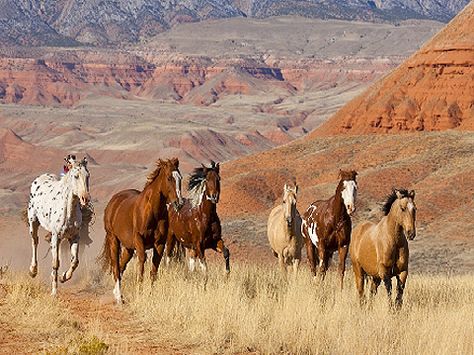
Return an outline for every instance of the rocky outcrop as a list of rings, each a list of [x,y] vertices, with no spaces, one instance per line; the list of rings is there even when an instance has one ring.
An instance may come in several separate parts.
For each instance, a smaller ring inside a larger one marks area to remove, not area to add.
[[[473,2],[436,36],[392,73],[378,82],[360,96],[349,103],[321,127],[311,134],[313,136],[346,133],[350,134],[371,133],[386,133],[410,131],[427,131],[453,129],[474,130],[474,31],[474,4]]]

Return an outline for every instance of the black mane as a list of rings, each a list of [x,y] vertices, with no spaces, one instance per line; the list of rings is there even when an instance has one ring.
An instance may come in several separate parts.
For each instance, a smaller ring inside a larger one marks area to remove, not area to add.
[[[206,178],[207,171],[212,170],[217,171],[216,168],[216,163],[213,161],[211,161],[211,166],[208,168],[204,166],[200,167],[194,169],[193,173],[190,178],[188,184],[188,191],[190,191],[201,184]]]
[[[407,189],[392,189],[392,191],[386,198],[386,200],[382,207],[382,212],[383,210],[384,215],[388,215],[390,211],[391,207],[397,198],[396,190],[397,191],[403,196],[401,197],[408,197],[409,194]]]

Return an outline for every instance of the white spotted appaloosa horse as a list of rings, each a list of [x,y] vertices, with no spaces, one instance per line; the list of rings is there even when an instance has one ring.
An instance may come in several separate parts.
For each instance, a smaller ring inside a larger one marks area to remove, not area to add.
[[[32,258],[29,272],[31,277],[36,277],[38,269],[38,229],[40,225],[46,230],[51,232],[52,272],[52,289],[51,293],[54,297],[57,292],[58,271],[60,262],[59,257],[59,244],[64,239],[68,239],[70,244],[71,262],[69,269],[60,277],[60,281],[64,282],[70,279],[79,262],[78,253],[79,232],[82,224],[82,217],[80,205],[86,206],[90,202],[89,183],[89,172],[87,168],[87,161],[85,157],[81,162],[72,161],[72,166],[65,176],[59,179],[56,175],[44,174],[36,178],[31,185],[27,214],[30,234],[32,241]]]
[[[308,259],[312,272],[316,277],[316,266],[319,262],[319,271],[323,280],[327,270],[329,261],[333,254],[337,249],[339,256],[340,287],[343,288],[343,280],[345,269],[345,265],[351,233],[352,224],[350,215],[354,214],[355,208],[355,203],[357,192],[356,171],[341,171],[339,172],[340,180],[337,186],[334,196],[327,200],[319,200],[312,203],[308,208],[302,217],[302,235],[305,240]]]

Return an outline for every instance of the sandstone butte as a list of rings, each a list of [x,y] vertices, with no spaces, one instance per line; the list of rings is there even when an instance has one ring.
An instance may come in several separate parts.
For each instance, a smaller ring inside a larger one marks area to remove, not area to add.
[[[418,51],[391,73],[377,82],[359,96],[352,100],[316,130],[309,135],[309,139],[320,136],[341,134],[388,133],[412,131],[437,131],[449,129],[466,130],[474,130],[474,2],[472,2],[442,30],[429,41]]]

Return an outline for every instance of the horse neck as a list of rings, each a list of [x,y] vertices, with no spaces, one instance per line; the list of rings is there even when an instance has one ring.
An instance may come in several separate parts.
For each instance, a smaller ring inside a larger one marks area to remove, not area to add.
[[[333,208],[335,220],[337,221],[343,216],[345,212],[345,208],[344,203],[342,196],[343,185],[343,181],[341,180],[337,186],[333,201],[334,209]]]
[[[161,172],[152,182],[148,184],[142,192],[143,196],[151,196],[150,201],[153,207],[154,206],[159,206],[161,200],[165,198],[164,197],[162,193],[162,181]]]
[[[70,221],[73,217],[73,214],[76,206],[79,201],[77,197],[73,195],[73,190],[69,183],[70,181],[70,176],[67,176],[58,183],[62,184],[60,198],[64,199],[63,200],[63,205],[65,213],[65,219]]]
[[[403,232],[403,228],[401,224],[399,223],[397,218],[396,213],[394,210],[394,206],[392,206],[389,213],[386,217],[386,223],[389,233],[386,233],[389,239],[395,244],[399,242],[401,238],[405,238]]]

